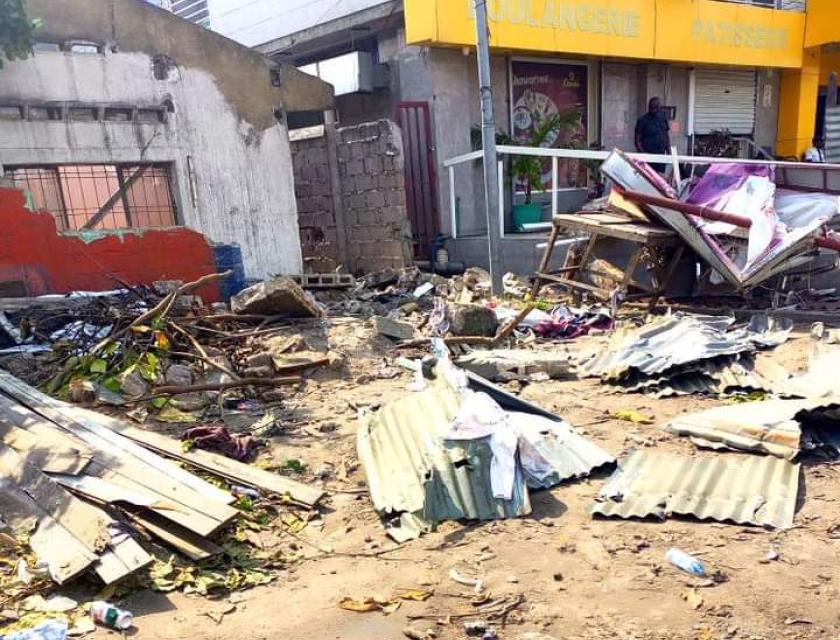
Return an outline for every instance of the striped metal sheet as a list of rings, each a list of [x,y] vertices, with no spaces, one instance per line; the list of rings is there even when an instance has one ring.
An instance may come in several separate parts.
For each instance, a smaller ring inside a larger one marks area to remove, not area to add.
[[[523,446],[530,448],[551,465],[553,472],[543,478],[536,478],[526,472],[526,481],[529,487],[535,489],[552,487],[566,480],[587,476],[596,468],[615,463],[615,458],[591,441],[578,433],[565,422],[549,420],[545,418],[522,413],[509,412],[508,416],[512,427],[520,432],[520,459],[524,456]],[[523,445],[523,439],[527,444]]]
[[[445,380],[439,379],[422,392],[411,394],[385,406],[373,415],[363,418],[357,441],[358,454],[364,468],[372,500],[377,511],[391,521],[385,523],[390,535],[398,540],[408,539],[433,528],[440,520],[486,520],[527,515],[531,510],[528,492],[521,469],[517,465],[512,500],[495,499],[491,488],[490,469],[492,454],[487,438],[470,441],[444,441],[443,435],[454,418],[460,405],[460,395]]]
[[[840,106],[836,107],[830,107],[826,109],[825,122],[825,144],[826,162],[831,163],[836,163],[840,162]]]
[[[725,130],[738,135],[751,135],[755,129],[756,95],[757,82],[755,69],[697,69],[695,79],[695,105],[694,134],[708,134],[712,132]]]
[[[616,333],[607,348],[601,350],[589,361],[581,364],[579,369],[584,375],[598,376],[607,381],[616,381],[626,377],[634,370],[648,376],[660,374],[678,366],[728,355],[754,351],[754,346],[748,341],[725,332],[734,323],[734,318],[718,316],[700,316],[677,314],[654,321],[640,328]]]
[[[663,520],[672,515],[694,516],[700,519],[756,525],[784,529],[792,527],[799,487],[800,465],[776,457],[745,454],[724,454],[694,458],[636,451],[619,463],[619,469],[609,480],[590,509],[591,513],[608,517],[631,518],[657,517]]]

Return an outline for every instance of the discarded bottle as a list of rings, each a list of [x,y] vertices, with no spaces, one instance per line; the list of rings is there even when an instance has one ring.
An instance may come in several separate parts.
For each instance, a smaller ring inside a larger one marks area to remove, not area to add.
[[[245,496],[253,500],[257,500],[261,497],[260,493],[256,490],[248,487],[237,485],[233,485],[231,488],[231,493],[236,497]]]
[[[123,631],[129,629],[133,623],[133,616],[129,611],[123,610],[105,601],[96,601],[91,604],[91,617],[94,622],[110,628]]]
[[[689,574],[699,577],[706,577],[706,570],[702,563],[696,558],[677,548],[671,548],[666,554],[666,560],[676,567]]]

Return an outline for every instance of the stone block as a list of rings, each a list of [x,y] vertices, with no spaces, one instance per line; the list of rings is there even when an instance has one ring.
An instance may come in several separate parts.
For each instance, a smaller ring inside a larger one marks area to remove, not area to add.
[[[481,336],[490,337],[495,336],[498,326],[498,321],[494,311],[481,305],[449,305],[448,312],[451,333],[457,336]]]
[[[246,289],[231,298],[231,307],[234,313],[241,314],[276,315],[291,317],[323,317],[323,312],[310,295],[291,279],[284,277],[264,281]]]
[[[365,194],[366,207],[371,208],[380,208],[385,206],[386,202],[384,193],[380,191],[370,191]]]
[[[413,338],[415,333],[414,327],[410,323],[398,321],[387,317],[375,316],[373,319],[374,326],[378,334],[398,340],[409,340]]]

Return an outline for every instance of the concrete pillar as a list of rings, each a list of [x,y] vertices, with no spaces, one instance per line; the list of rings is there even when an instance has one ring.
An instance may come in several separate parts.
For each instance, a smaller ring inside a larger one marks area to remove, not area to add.
[[[814,133],[820,81],[821,47],[805,49],[802,69],[783,70],[781,81],[778,130],[776,148],[777,155],[788,157],[800,157],[811,144]]]

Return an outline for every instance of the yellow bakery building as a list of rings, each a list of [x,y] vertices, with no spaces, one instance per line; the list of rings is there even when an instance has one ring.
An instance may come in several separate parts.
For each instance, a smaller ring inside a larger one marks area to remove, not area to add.
[[[840,0],[808,0],[804,2],[754,1],[749,4],[716,0],[487,0],[491,46],[495,55],[509,59],[506,85],[534,83],[549,64],[567,65],[562,72],[548,80],[562,83],[572,65],[579,65],[589,90],[585,107],[590,130],[597,122],[602,145],[626,146],[633,134],[629,129],[649,98],[658,94],[669,108],[675,137],[690,147],[695,138],[721,129],[755,140],[756,145],[778,156],[797,157],[811,144],[821,107],[821,91],[831,71],[840,68]],[[463,49],[465,55],[475,42],[474,0],[404,0],[406,41],[408,45]]]

